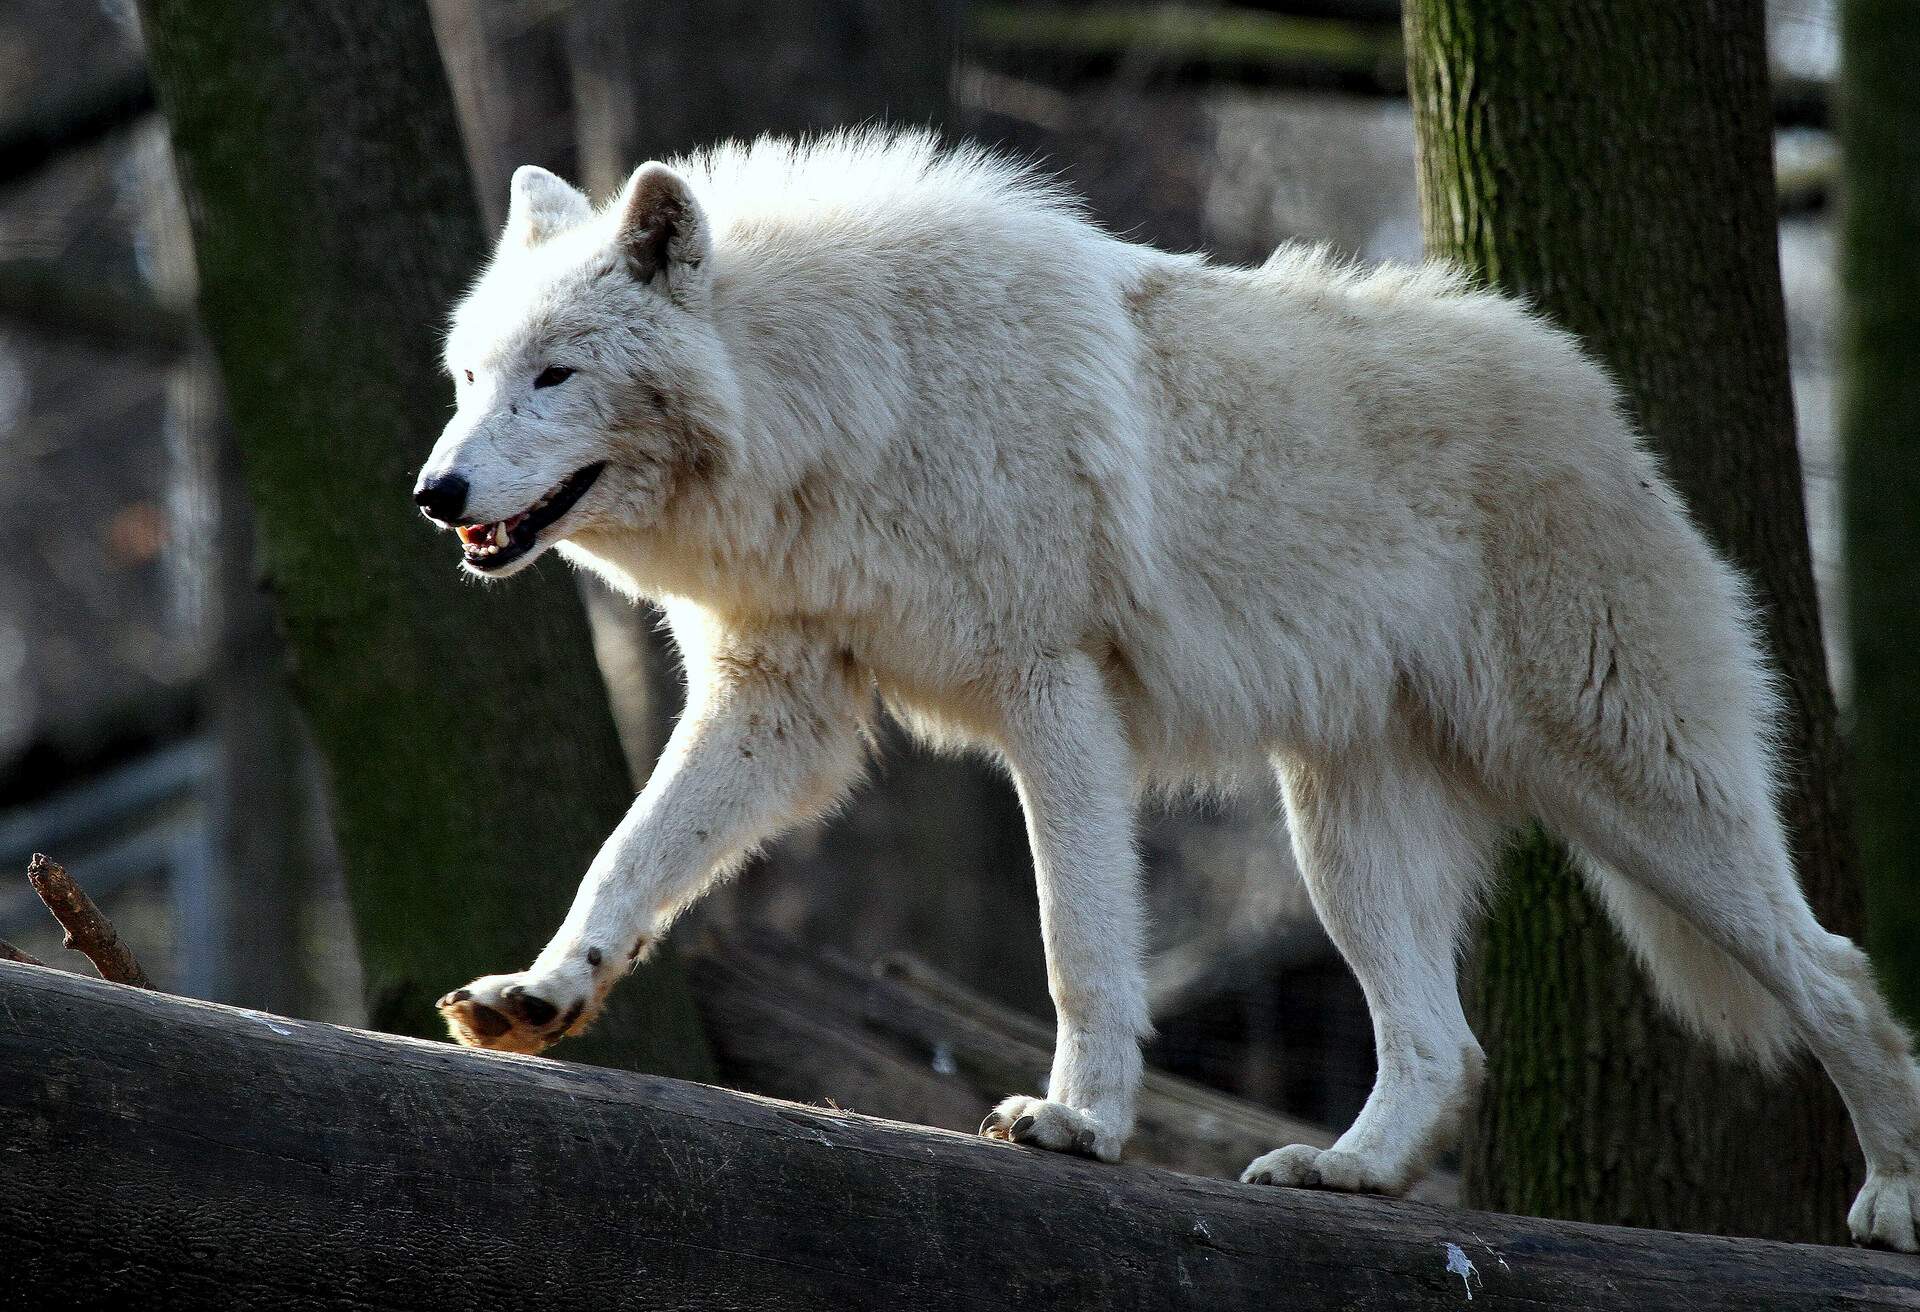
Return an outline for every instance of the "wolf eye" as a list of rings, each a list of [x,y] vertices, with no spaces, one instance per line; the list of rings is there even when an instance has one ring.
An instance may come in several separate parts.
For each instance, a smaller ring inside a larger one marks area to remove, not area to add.
[[[474,375],[471,369],[463,370],[465,381],[471,385],[474,381]]]
[[[574,373],[573,369],[558,365],[546,367],[534,380],[534,388],[545,388],[557,385],[565,381]]]

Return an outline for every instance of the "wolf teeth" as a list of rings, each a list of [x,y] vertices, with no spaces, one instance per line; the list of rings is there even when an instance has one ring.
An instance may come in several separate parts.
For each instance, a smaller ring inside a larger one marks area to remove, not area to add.
[[[513,534],[516,529],[553,501],[550,495],[542,498],[527,510],[513,515],[502,521],[457,526],[456,530],[469,559],[476,560],[493,556],[514,546]]]

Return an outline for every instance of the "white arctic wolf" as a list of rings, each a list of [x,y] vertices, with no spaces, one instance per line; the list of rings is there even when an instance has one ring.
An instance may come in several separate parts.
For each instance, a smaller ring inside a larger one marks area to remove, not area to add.
[[[804,144],[767,140],[640,169],[606,209],[547,172],[521,168],[497,254],[457,312],[445,353],[459,407],[423,471],[416,498],[433,518],[459,527],[467,571],[503,578],[550,548],[665,608],[688,670],[689,704],[652,779],[591,866],[565,924],[527,971],[478,979],[440,1003],[461,1042],[530,1053],[588,1024],[635,954],[747,850],[840,797],[859,773],[876,697],[927,740],[995,752],[1012,772],[1029,821],[1058,1034],[1049,1088],[1000,1103],[985,1128],[1023,1143],[1116,1159],[1130,1133],[1147,1029],[1132,809],[1143,786],[1277,771],[1313,903],[1365,989],[1377,1031],[1379,1079],[1359,1118],[1331,1150],[1284,1146],[1249,1165],[1246,1181],[1399,1193],[1428,1166],[1474,1100],[1483,1057],[1458,1003],[1455,957],[1504,833],[1534,815],[1569,842],[1670,1006],[1711,1041],[1768,1062],[1804,1044],[1824,1062],[1851,1109],[1871,1172],[1850,1217],[1856,1237],[1913,1250],[1920,1211],[1920,1076],[1858,949],[1817,925],[1798,888],[1772,798],[1774,702],[1740,582],[1705,543],[1622,414],[1614,386],[1571,340],[1516,305],[1433,268],[1356,272],[1292,251],[1248,271],[1132,245],[1096,230],[1059,191],[1016,165],[912,135],[855,134]]]

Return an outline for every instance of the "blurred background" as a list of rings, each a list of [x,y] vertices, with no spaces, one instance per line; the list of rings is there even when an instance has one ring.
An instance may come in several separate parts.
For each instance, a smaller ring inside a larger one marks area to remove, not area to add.
[[[120,0],[5,0],[0,5],[0,513],[17,532],[0,571],[0,876],[42,849],[59,857],[105,907],[163,989],[356,1025],[370,1018],[324,768],[281,677],[288,660],[255,559],[255,536],[214,364],[198,324],[190,227],[144,57],[138,13]],[[1367,261],[1421,255],[1413,138],[1396,0],[1293,0],[1225,7],[848,2],[626,6],[602,0],[434,0],[430,7],[483,217],[497,225],[514,165],[539,162],[604,196],[634,164],[721,137],[878,119],[937,122],[945,133],[1020,153],[1063,175],[1107,228],[1167,247],[1257,263],[1279,242],[1314,241]],[[1366,1096],[1374,1058],[1363,999],[1306,907],[1273,796],[1253,793],[1226,803],[1155,806],[1141,826],[1151,882],[1156,1064],[1279,1112],[1339,1127]],[[869,786],[836,819],[788,838],[675,932],[687,942],[750,942],[766,931],[864,963],[908,951],[993,1003],[1045,1020],[1049,1015],[1024,832],[1005,779],[978,764],[923,756],[895,737]],[[1835,14],[1826,0],[1771,0],[1767,21],[1774,82],[1779,228],[1806,499],[1832,670],[1844,709],[1849,687],[1835,443]],[[580,588],[629,765],[643,779],[679,693],[650,616],[571,578],[551,557],[540,569]],[[0,936],[47,960],[58,958],[57,932],[21,879],[0,878]]]

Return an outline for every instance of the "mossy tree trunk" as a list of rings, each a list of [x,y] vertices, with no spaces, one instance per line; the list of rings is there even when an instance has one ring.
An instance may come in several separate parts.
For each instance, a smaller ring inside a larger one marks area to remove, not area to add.
[[[1920,263],[1915,250],[1920,228],[1920,7],[1908,0],[1845,0],[1842,6],[1841,128],[1843,171],[1841,223],[1843,481],[1858,808],[1872,953],[1894,1006],[1911,1022],[1920,1021],[1920,730],[1920,491]]]
[[[151,62],[193,219],[204,319],[219,356],[263,543],[264,566],[292,652],[292,683],[328,766],[374,1025],[403,1033],[440,1034],[432,999],[479,973],[524,966],[557,923],[595,848],[618,820],[630,792],[579,604],[561,577],[532,575],[503,588],[479,588],[457,576],[455,549],[410,507],[409,484],[446,418],[451,391],[435,360],[448,307],[483,259],[482,233],[449,93],[425,10],[416,0],[320,0],[301,6],[149,0],[142,4]],[[704,1043],[678,970],[667,962],[623,992],[595,1038],[570,1045],[568,1055],[692,1075],[707,1069]]]
[[[1754,581],[1787,703],[1782,735],[1791,764],[1784,804],[1800,878],[1828,927],[1857,935],[1861,916],[1839,741],[1820,639],[1787,368],[1785,321],[1777,258],[1762,0],[1541,0],[1408,0],[1406,28],[1427,246],[1495,285],[1524,295],[1587,343],[1623,384],[1631,408],[1710,537]],[[1465,1154],[1466,1195],[1476,1205],[1559,1217],[1801,1239],[1838,1239],[1859,1165],[1840,1103],[1810,1061],[1776,1083],[1715,1060],[1656,1011],[1647,987],[1557,849],[1535,836],[1513,861],[1479,961],[1478,1023],[1491,1060],[1485,1098]]]

